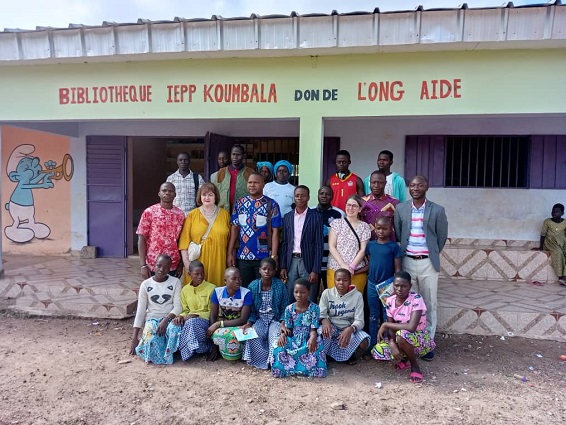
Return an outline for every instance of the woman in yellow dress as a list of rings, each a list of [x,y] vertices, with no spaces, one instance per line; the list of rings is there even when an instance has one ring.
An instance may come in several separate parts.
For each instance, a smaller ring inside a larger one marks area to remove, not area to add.
[[[198,206],[188,214],[184,222],[179,241],[180,248],[185,270],[183,278],[183,285],[191,281],[187,273],[190,262],[196,258],[189,258],[189,243],[201,244],[201,251],[198,260],[204,265],[205,275],[204,279],[218,286],[223,286],[228,240],[230,230],[229,225],[229,213],[224,209],[218,207],[220,196],[218,190],[213,183],[205,183],[198,189],[196,202]],[[211,220],[213,224],[209,233],[203,241]]]

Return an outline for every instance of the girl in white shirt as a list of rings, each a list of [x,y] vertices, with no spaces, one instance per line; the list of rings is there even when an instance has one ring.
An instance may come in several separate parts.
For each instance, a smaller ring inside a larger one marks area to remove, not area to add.
[[[162,364],[173,364],[173,354],[178,348],[182,326],[175,325],[172,321],[182,310],[180,295],[182,285],[179,279],[168,274],[171,267],[171,259],[167,254],[162,254],[157,257],[155,265],[155,275],[143,281],[139,290],[137,310],[133,328],[133,336],[130,349],[130,355],[137,355],[147,363]],[[142,325],[144,325],[141,340],[139,336]]]

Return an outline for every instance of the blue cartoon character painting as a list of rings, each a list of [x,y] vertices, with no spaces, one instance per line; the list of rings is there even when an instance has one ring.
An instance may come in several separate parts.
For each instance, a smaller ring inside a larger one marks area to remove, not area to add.
[[[4,205],[9,212],[14,223],[4,229],[6,237],[15,242],[21,243],[30,242],[33,238],[44,239],[50,235],[51,231],[48,225],[35,221],[35,210],[33,190],[42,189],[50,189],[54,187],[54,180],[59,180],[64,177],[68,182],[71,178],[73,173],[73,161],[68,153],[63,159],[63,163],[59,166],[53,161],[46,161],[44,170],[40,162],[40,158],[32,155],[35,150],[35,146],[28,144],[23,144],[16,147],[12,152],[8,161],[6,171],[9,179],[17,184],[10,198],[10,202]]]

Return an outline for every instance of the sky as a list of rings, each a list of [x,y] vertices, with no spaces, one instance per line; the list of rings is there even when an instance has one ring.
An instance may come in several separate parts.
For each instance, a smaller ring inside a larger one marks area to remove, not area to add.
[[[38,26],[68,27],[69,23],[91,25],[101,25],[103,21],[108,21],[121,23],[136,22],[138,18],[153,20],[172,20],[176,17],[187,18],[209,18],[213,15],[219,15],[225,18],[232,17],[248,17],[253,13],[261,15],[280,14],[289,15],[293,10],[300,14],[313,13],[329,13],[334,9],[341,13],[356,11],[372,11],[378,6],[381,11],[402,10],[414,10],[419,4],[426,8],[456,8],[465,1],[459,0],[282,0],[277,1],[273,0],[0,0],[0,30],[7,28],[34,29]],[[500,0],[467,0],[468,7],[496,7],[505,3]],[[518,0],[513,2],[515,6],[533,3],[541,3],[545,0]]]

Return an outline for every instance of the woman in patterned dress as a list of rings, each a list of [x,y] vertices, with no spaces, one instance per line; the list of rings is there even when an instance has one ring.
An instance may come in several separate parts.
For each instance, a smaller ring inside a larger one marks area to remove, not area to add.
[[[294,287],[294,295],[296,302],[286,307],[284,321],[281,325],[280,330],[281,334],[277,342],[277,347],[273,350],[272,369],[273,376],[279,378],[296,375],[315,377],[325,377],[327,372],[326,359],[321,339],[316,333],[319,326],[319,317],[320,311],[317,305],[309,301],[311,284],[308,280],[300,278],[296,281]]]
[[[224,280],[226,286],[215,289],[211,296],[210,326],[207,331],[207,335],[212,338],[214,345],[208,359],[213,361],[217,359],[219,353],[225,360],[237,360],[241,359],[243,349],[243,345],[237,339],[234,332],[236,330],[247,322],[249,316],[252,303],[252,295],[249,289],[241,287],[241,278],[240,271],[235,267],[226,268]]]
[[[272,357],[273,349],[280,334],[280,325],[284,319],[284,312],[288,302],[287,288],[281,280],[274,277],[276,266],[275,260],[268,257],[261,261],[259,269],[261,279],[253,280],[248,287],[252,294],[252,303],[250,316],[244,329],[251,327],[256,331],[258,338],[247,340],[244,347],[243,358],[249,365],[262,369],[267,369]]]

